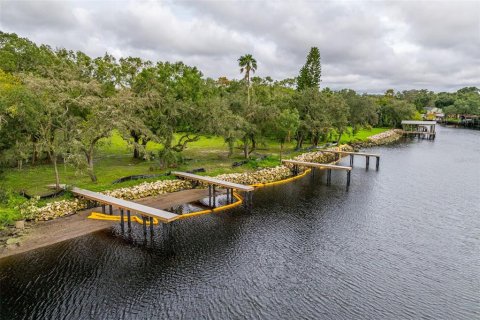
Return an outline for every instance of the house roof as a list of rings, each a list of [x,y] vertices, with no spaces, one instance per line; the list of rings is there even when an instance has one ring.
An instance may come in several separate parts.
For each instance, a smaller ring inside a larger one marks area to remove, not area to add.
[[[406,120],[402,120],[401,124],[421,125],[435,125],[436,123],[436,121],[422,121]]]

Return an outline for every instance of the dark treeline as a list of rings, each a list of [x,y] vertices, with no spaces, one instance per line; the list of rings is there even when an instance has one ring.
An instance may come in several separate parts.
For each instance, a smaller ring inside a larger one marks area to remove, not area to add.
[[[94,160],[95,148],[100,140],[109,136],[114,128],[132,145],[132,157],[148,159],[145,147],[149,141],[160,143],[164,146],[157,156],[163,167],[179,161],[183,149],[202,135],[218,135],[224,138],[231,155],[235,146],[241,146],[246,159],[266,139],[276,139],[281,144],[294,138],[298,149],[306,143],[316,145],[325,141],[339,140],[343,134],[355,134],[359,129],[372,126],[397,127],[402,119],[418,118],[427,107],[439,107],[452,114],[465,113],[480,114],[478,88],[464,88],[455,93],[435,93],[425,90],[413,90],[396,93],[390,89],[383,95],[358,94],[349,88],[335,92],[327,88],[320,89],[321,66],[319,49],[312,48],[297,78],[275,81],[269,77],[262,78],[253,76],[258,65],[253,56],[248,54],[239,58],[239,71],[244,75],[241,80],[207,78],[195,67],[188,66],[181,62],[153,62],[134,57],[116,59],[111,55],[93,58],[79,51],[75,52],[37,44],[16,35],[0,32],[0,162],[4,165],[16,165],[20,167],[26,162],[31,164],[46,159],[55,167],[57,185],[59,181],[57,165],[61,161],[68,161],[81,168],[95,181]]]

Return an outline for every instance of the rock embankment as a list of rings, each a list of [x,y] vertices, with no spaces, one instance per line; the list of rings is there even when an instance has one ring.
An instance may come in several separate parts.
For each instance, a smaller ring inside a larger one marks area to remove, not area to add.
[[[145,182],[135,186],[106,191],[102,193],[127,200],[134,200],[188,189],[192,187],[190,181],[176,180],[162,180],[153,182]],[[285,179],[292,176],[292,172],[288,166],[282,165],[271,168],[266,168],[251,172],[239,173],[223,174],[216,176],[216,178],[236,183],[249,185],[269,183]],[[72,200],[65,200],[53,202],[39,208],[34,208],[36,220],[44,221],[71,214],[87,207],[87,202],[77,199]],[[296,160],[309,162],[328,163],[335,161],[335,154],[324,152],[330,149],[306,153],[300,155],[294,158]],[[334,150],[353,151],[352,147],[348,145],[343,145],[337,148],[332,148],[329,150]]]
[[[352,146],[356,149],[376,146],[389,144],[398,141],[402,136],[402,130],[398,129],[392,129],[369,137],[367,141],[363,142],[360,142],[352,143]]]

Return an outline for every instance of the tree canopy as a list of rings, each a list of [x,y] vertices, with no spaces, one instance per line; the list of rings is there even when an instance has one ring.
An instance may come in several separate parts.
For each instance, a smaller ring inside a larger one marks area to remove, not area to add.
[[[395,93],[392,88],[383,95],[360,94],[348,89],[333,91],[327,88],[320,91],[321,64],[319,48],[312,47],[298,77],[278,80],[253,76],[259,64],[251,54],[242,55],[237,61],[244,78],[239,80],[222,77],[216,80],[205,77],[196,67],[179,62],[154,62],[135,57],[116,58],[108,53],[100,57],[91,57],[84,53],[52,48],[46,45],[39,45],[13,34],[0,32],[0,164],[4,166],[34,164],[41,160],[49,162],[55,169],[55,180],[59,185],[61,178],[58,163],[71,163],[95,181],[95,155],[98,144],[115,130],[129,143],[133,157],[146,161],[158,161],[160,166],[170,166],[182,160],[182,152],[202,135],[222,136],[231,157],[236,147],[241,148],[246,159],[270,138],[279,141],[282,149],[285,142],[295,138],[298,149],[307,143],[317,145],[322,142],[338,140],[346,133],[354,134],[362,128],[376,126],[395,127],[400,125],[401,120],[415,118],[430,107],[442,107],[447,115],[467,114],[480,115],[480,96],[478,88],[472,87],[463,88],[454,93],[436,93],[426,90],[412,90]],[[163,148],[156,154],[145,152],[148,141],[160,143]]]

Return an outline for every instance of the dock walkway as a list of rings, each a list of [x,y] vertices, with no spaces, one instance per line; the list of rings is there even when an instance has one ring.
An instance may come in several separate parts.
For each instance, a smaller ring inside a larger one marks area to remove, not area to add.
[[[369,167],[370,157],[375,157],[376,159],[376,167],[377,171],[379,169],[380,159],[380,154],[368,153],[361,152],[341,151],[333,150],[330,150],[326,151],[321,151],[327,153],[332,153],[340,155],[344,154],[349,155],[350,155],[350,167],[354,168],[353,167],[354,163],[354,157],[355,155],[360,156],[364,156],[366,159],[366,168],[368,171]]]
[[[208,185],[209,207],[216,207],[216,193],[217,195],[216,186],[221,187],[226,189],[227,203],[233,203],[234,201],[233,190],[236,190],[245,192],[244,203],[244,207],[251,209],[252,201],[252,191],[254,191],[254,187],[246,185],[239,184],[206,176],[202,176],[190,173],[182,172],[172,172],[172,174],[182,179],[187,179],[193,181],[197,183],[204,183]]]
[[[170,212],[158,209],[133,202],[117,198],[99,193],[74,187],[71,192],[86,199],[95,201],[102,205],[102,211],[105,211],[105,205],[108,205],[110,209],[110,213],[114,212],[113,211],[113,206],[119,208],[123,217],[123,210],[126,210],[129,217],[130,217],[130,212],[137,213],[143,216],[147,216],[150,218],[154,218],[158,219],[161,223],[168,223],[173,221],[177,219],[178,215]]]
[[[327,169],[327,185],[331,185],[331,170],[342,170],[347,172],[347,189],[350,185],[352,167],[343,166],[327,164],[300,161],[292,160],[282,160],[282,163],[294,165],[292,169],[294,175],[297,175],[299,172],[299,167],[306,167],[323,169]]]

